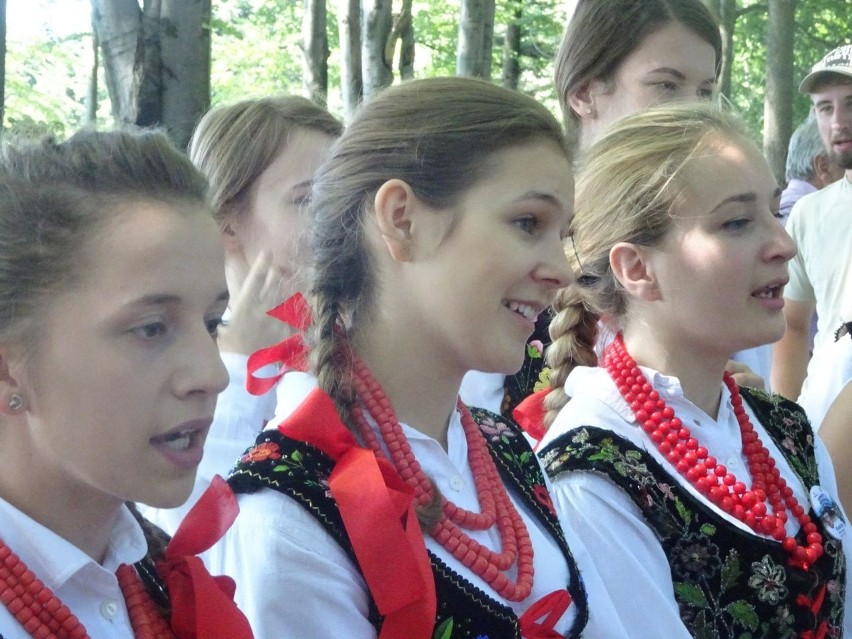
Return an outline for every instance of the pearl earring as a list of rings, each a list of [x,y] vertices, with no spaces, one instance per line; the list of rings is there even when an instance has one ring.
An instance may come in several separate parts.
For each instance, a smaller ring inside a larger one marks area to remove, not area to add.
[[[8,401],[8,406],[11,410],[16,411],[20,410],[23,407],[24,401],[21,395],[17,393],[13,393],[10,397]]]

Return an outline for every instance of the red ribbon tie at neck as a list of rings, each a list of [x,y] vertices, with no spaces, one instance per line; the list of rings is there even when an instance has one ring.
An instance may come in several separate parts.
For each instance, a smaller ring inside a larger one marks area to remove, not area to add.
[[[520,402],[513,410],[513,417],[516,423],[531,437],[538,443],[542,440],[545,434],[544,419],[547,411],[544,405],[544,400],[552,389],[549,387],[533,393]]]
[[[564,639],[563,635],[554,630],[555,626],[573,601],[568,590],[558,590],[552,592],[533,603],[519,619],[522,639]]]
[[[235,519],[239,510],[235,496],[226,482],[219,476],[215,476],[211,484],[183,521],[166,549],[165,558],[157,563],[156,567],[168,590],[172,607],[171,622],[172,630],[179,639],[253,639],[253,634],[245,617],[239,610],[233,600],[236,585],[230,577],[210,575],[197,555],[207,550],[223,536]]]
[[[317,388],[278,429],[288,437],[314,445],[336,462],[329,479],[329,487],[338,507],[360,568],[380,614],[385,617],[378,639],[431,639],[437,607],[434,579],[423,536],[415,513],[413,489],[405,483],[390,463],[358,444],[353,435],[340,421],[336,408],[326,393]]]

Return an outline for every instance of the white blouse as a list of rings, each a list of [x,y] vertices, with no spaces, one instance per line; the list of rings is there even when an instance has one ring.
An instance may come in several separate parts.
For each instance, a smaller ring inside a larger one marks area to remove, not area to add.
[[[114,572],[122,563],[133,564],[142,559],[147,551],[147,545],[141,528],[127,508],[123,506],[111,533],[109,546],[103,564],[99,564],[80,549],[20,511],[4,500],[0,499],[0,536],[6,545],[26,563],[28,568],[77,616],[93,639],[134,639],[123,595]],[[0,603],[0,634],[5,639],[32,639],[4,606]]]
[[[690,639],[691,635],[682,622],[674,596],[669,564],[662,547],[632,499],[609,479],[591,472],[570,472],[558,476],[553,482],[552,494],[555,506],[561,517],[568,520],[584,546],[624,627],[633,629],[631,638],[664,637],[671,639]],[[649,440],[604,368],[578,367],[571,372],[565,384],[566,393],[572,398],[559,414],[537,449],[540,453],[557,438],[582,426],[590,426],[606,429],[634,443],[671,471],[672,479],[720,516],[743,530],[756,534],[744,524],[713,504],[679,474]],[[715,420],[685,398],[679,379],[642,367],[643,372],[661,396],[709,453],[748,486],[751,480],[742,448],[739,426],[730,403],[730,393],[723,384],[719,415]],[[798,501],[806,507],[810,500],[801,482],[746,403],[742,403],[754,427]],[[828,453],[820,440],[815,438],[815,452],[822,489],[837,501],[836,479]],[[788,535],[797,533],[798,523],[791,517],[787,524]],[[847,586],[847,610],[852,596]],[[852,637],[852,632],[847,627],[844,636]],[[849,540],[844,543],[848,557]]]
[[[255,493],[239,495],[240,513],[236,522],[223,539],[208,553],[207,562],[214,574],[228,574],[237,581],[236,602],[250,620],[257,639],[326,639],[331,636],[351,639],[376,639],[376,630],[368,620],[369,592],[357,566],[311,514],[289,497],[270,489],[263,489]],[[446,497],[463,508],[479,511],[479,507],[472,475],[467,459],[467,445],[457,411],[449,426],[447,451],[435,440],[405,425],[403,430],[421,467],[434,480]],[[522,614],[530,604],[553,591],[566,588],[569,578],[568,567],[558,546],[538,521],[510,494],[529,531],[535,552],[534,561],[535,576],[533,590],[529,598],[521,603],[506,601],[430,537],[426,537],[426,547],[463,577],[492,598]],[[591,618],[584,637],[627,637],[623,632],[597,625],[612,617],[605,602],[596,610],[607,611],[606,615],[596,615],[595,598],[589,592]],[[499,533],[493,528],[486,531],[472,531],[471,536],[489,548],[499,550]],[[571,605],[555,628],[566,633],[576,617],[576,606]],[[587,589],[600,591],[596,576],[583,574]],[[573,535],[568,535],[569,547],[577,555]]]

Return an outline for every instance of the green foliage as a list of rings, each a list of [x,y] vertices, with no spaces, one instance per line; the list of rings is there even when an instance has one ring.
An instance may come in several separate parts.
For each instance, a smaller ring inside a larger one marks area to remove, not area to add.
[[[766,69],[766,32],[768,16],[765,0],[741,0],[738,4],[739,17],[737,21],[734,36],[735,55],[732,70],[732,101],[758,139],[762,136]],[[796,15],[796,38],[794,48],[794,81],[797,85],[812,65],[833,48],[849,42],[849,26],[852,22],[852,2],[839,2],[835,0],[799,0]],[[806,118],[810,107],[807,96],[795,93],[793,128]]]
[[[304,5],[302,0],[213,0],[211,89],[213,103],[234,101],[244,97],[282,91],[303,94],[301,28]],[[54,131],[61,134],[82,125],[92,56],[90,33],[82,32],[59,36],[45,26],[39,39],[16,38],[14,23],[9,25],[6,79],[6,127]],[[559,112],[553,88],[553,61],[566,20],[566,0],[497,0],[493,40],[492,79],[498,83],[501,75],[502,47],[508,25],[518,14],[522,35],[520,89],[536,97],[555,112]],[[766,0],[738,0],[731,100],[758,138],[762,131],[767,17]],[[414,75],[424,77],[455,74],[460,0],[414,0],[412,8],[416,45]],[[799,0],[795,49],[796,81],[830,49],[848,41],[848,25],[852,23],[852,3],[835,0]],[[339,36],[335,13],[344,3],[328,1],[329,69],[329,109],[341,113]],[[111,122],[103,77],[99,81],[98,125],[105,126]],[[796,95],[794,126],[808,114],[809,102],[806,96]],[[50,16],[52,3],[47,0],[32,0],[35,10]],[[74,0],[84,11],[89,4],[82,0]],[[398,10],[400,0],[394,0],[394,7]]]

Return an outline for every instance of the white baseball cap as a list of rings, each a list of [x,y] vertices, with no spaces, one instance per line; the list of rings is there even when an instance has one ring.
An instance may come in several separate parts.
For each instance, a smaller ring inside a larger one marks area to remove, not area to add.
[[[806,94],[811,93],[814,85],[819,79],[832,74],[840,75],[852,78],[852,44],[846,44],[831,51],[821,60],[813,66],[811,70],[800,83],[799,87],[799,91]]]

